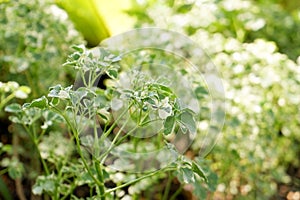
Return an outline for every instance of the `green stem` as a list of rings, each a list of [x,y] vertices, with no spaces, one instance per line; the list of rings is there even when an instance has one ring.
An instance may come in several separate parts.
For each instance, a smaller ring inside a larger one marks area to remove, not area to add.
[[[38,143],[37,138],[34,137],[35,134],[24,124],[23,125],[23,126],[26,131],[29,135],[32,141],[33,142],[38,154],[40,160],[42,164],[45,171],[46,175],[49,175],[50,173],[47,165],[44,159],[42,158],[41,153],[38,147]]]
[[[167,200],[170,190],[172,181],[173,179],[173,177],[169,171],[168,175],[169,174],[168,180],[166,186],[163,196],[162,200]]]
[[[42,129],[42,131],[37,138],[37,142],[39,143],[39,142],[43,137],[46,132],[46,129]]]
[[[2,101],[1,100],[0,106],[0,110],[2,110],[5,105],[11,100],[15,97],[15,93],[14,92],[12,93],[8,96]]]
[[[84,166],[88,173],[94,181],[98,186],[99,187],[104,187],[103,183],[96,178],[93,174],[85,158],[84,157],[82,150],[81,150],[79,137],[78,137],[79,135],[77,131],[72,125],[70,121],[66,115],[61,111],[55,107],[52,107],[54,110],[56,112],[62,116],[65,120],[67,124],[71,130],[75,139],[76,147],[80,157],[84,165]]]
[[[144,122],[141,123],[140,126],[144,126],[156,121],[160,121],[162,119],[154,119],[152,120],[151,120]]]
[[[95,160],[95,163],[94,163],[97,173],[99,179],[102,184],[101,188],[100,186],[98,187],[100,192],[100,196],[101,200],[105,200],[105,195],[104,197],[105,192],[104,179],[103,172],[101,168],[102,165],[98,162],[100,161]]]
[[[95,177],[92,172],[85,158],[84,157],[83,153],[80,146],[80,141],[78,135],[78,134],[76,131],[72,134],[74,134],[75,141],[77,149],[78,152],[80,157],[83,162],[85,168],[88,172],[91,177],[95,182],[98,186],[99,187],[104,187],[103,184],[103,183],[96,178]]]
[[[91,88],[92,84],[92,79],[93,71],[89,71],[88,83],[88,87],[86,88]]]
[[[93,81],[92,79],[92,83],[95,83],[99,77],[100,77],[105,74],[103,72],[99,72],[99,73],[95,75]]]
[[[128,107],[128,109],[125,109],[114,122],[110,127],[101,137],[101,141],[103,141],[107,136],[108,138],[108,136],[116,126],[120,119],[126,114],[133,104],[132,102]]]
[[[94,127],[94,146],[95,150],[94,151],[94,155],[99,156],[100,154],[100,148],[98,134],[97,126],[95,124]],[[94,119],[94,124],[98,123],[97,122],[96,116]]]
[[[170,198],[170,200],[175,200],[175,198],[179,195],[183,188],[183,187],[181,184],[180,186],[176,191]]]
[[[88,86],[86,82],[85,75],[85,74],[81,69],[80,71],[80,75],[84,85],[86,88]]]
[[[170,167],[166,167],[168,168],[164,168],[153,172],[150,172],[150,173],[140,177],[136,179],[123,184],[111,189],[106,190],[105,196],[106,195],[117,190],[125,187],[140,181],[146,178],[157,175],[157,174],[162,173],[168,171],[172,171],[177,169],[178,168]]]
[[[107,156],[114,146],[114,145],[116,142],[118,138],[122,132],[125,127],[127,122],[128,122],[129,118],[122,126],[119,130],[115,137],[111,143],[109,147],[105,153],[101,156],[100,161],[101,159],[101,164],[103,164]],[[133,131],[135,131],[137,127],[134,128],[127,133],[126,135],[130,135]]]
[[[8,168],[4,168],[6,169],[0,170],[0,176],[2,176],[4,174],[8,172]]]

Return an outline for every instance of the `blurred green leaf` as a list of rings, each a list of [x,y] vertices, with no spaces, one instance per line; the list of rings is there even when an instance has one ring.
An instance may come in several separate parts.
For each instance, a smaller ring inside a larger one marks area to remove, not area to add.
[[[173,116],[168,116],[165,121],[164,124],[164,134],[166,135],[171,134],[174,128],[175,124],[176,120],[175,122],[175,117]]]
[[[31,103],[27,103],[23,105],[23,108],[34,108],[34,107],[38,108],[43,109],[48,107],[48,99],[44,96],[43,96],[39,98],[34,100]]]
[[[176,9],[177,14],[178,13],[184,14],[187,13],[192,9],[194,4],[184,4],[180,6]]]
[[[15,103],[11,104],[5,107],[5,111],[7,112],[14,113],[18,113],[22,112],[22,108],[21,105],[17,104],[18,103]]]
[[[193,161],[192,164],[192,170],[202,178],[206,181],[204,182],[208,182],[208,179],[205,174],[201,167],[196,163]]]
[[[117,69],[112,68],[112,69],[107,70],[107,74],[110,78],[115,79],[118,77],[118,73]]]
[[[195,179],[193,171],[189,168],[185,167],[183,167],[179,169],[179,172],[178,177],[181,182],[186,183],[186,184],[195,182]]]
[[[207,199],[207,191],[205,187],[203,187],[201,182],[197,181],[196,181],[194,185],[193,183],[194,188],[193,193],[198,199]]]
[[[191,134],[195,134],[196,132],[196,123],[194,118],[190,111],[185,110],[177,117],[179,122],[183,125],[184,125],[185,128],[188,129]]]
[[[32,193],[36,195],[40,195],[44,193],[44,192],[50,194],[54,192],[55,190],[55,180],[54,175],[51,175],[47,176],[39,176],[36,181],[32,188]]]

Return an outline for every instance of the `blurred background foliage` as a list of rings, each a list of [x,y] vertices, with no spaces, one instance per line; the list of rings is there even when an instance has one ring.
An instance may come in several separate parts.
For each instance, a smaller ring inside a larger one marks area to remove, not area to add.
[[[44,94],[54,82],[58,83],[66,79],[67,72],[59,66],[65,61],[70,49],[70,45],[74,43],[83,42],[83,40],[79,33],[75,30],[66,13],[49,1],[41,1],[35,0],[33,1],[9,1],[0,4],[0,57],[0,80],[5,82],[11,80],[16,81],[21,84],[25,84],[32,88],[32,92],[31,97],[34,98]]]
[[[226,199],[267,199],[272,197],[277,199],[288,194],[287,190],[281,194],[275,192],[283,190],[280,184],[288,184],[292,190],[300,191],[299,172],[300,138],[299,104],[300,78],[299,57],[300,53],[299,6],[299,1],[246,1],[242,0],[184,1],[164,0],[166,1],[141,1],[135,2],[135,7],[128,12],[137,19],[136,27],[156,26],[173,30],[186,34],[204,48],[222,74],[226,90],[227,117],[222,136],[214,150],[208,157],[212,162],[212,168],[219,174],[219,181],[215,198]],[[194,141],[193,150],[197,152],[199,141]]]
[[[288,184],[292,190],[300,191],[299,173],[300,137],[299,130],[300,126],[299,115],[300,68],[299,67],[300,43],[299,18],[300,20],[299,1],[246,1],[242,0],[184,1],[164,0],[166,1],[136,1],[133,8],[128,13],[137,18],[137,27],[156,26],[173,30],[186,34],[204,48],[222,74],[226,90],[227,116],[222,138],[208,158],[212,160],[212,168],[219,174],[219,183],[214,198],[227,199],[267,199],[272,197],[276,199],[287,194],[275,193],[281,190],[280,184]],[[199,141],[194,141],[193,151],[197,152]]]
[[[85,43],[88,47],[95,46],[102,40],[108,37],[136,27],[159,27],[176,31],[187,35],[205,49],[222,75],[226,91],[226,107],[227,115],[222,135],[216,147],[207,158],[212,163],[211,168],[220,176],[216,192],[209,197],[217,199],[275,199],[286,197],[290,191],[300,191],[300,92],[300,2],[296,0],[198,0],[125,0],[119,1],[91,0],[87,1],[47,0],[0,0],[0,82],[14,81],[32,88],[28,100],[45,94],[49,86],[59,83],[70,84],[74,79],[74,72],[61,67],[73,44]],[[4,84],[0,84],[1,102],[14,91],[4,89]],[[11,143],[9,133],[5,131],[1,133],[1,143]],[[200,141],[196,140],[190,149],[197,156]],[[24,146],[21,154],[29,159],[25,152],[30,147]],[[204,125],[200,128],[204,130],[209,126]],[[10,101],[25,101],[19,99]]]

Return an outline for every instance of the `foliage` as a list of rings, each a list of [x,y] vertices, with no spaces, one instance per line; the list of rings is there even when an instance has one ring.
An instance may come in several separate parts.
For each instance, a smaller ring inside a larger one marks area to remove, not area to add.
[[[211,33],[219,33],[226,37],[233,37],[237,39],[241,42],[252,42],[257,38],[262,38],[275,42],[279,48],[279,52],[286,54],[292,59],[296,60],[300,52],[297,42],[300,38],[298,33],[300,28],[299,23],[299,10],[296,10],[292,13],[284,10],[280,4],[273,3],[269,1],[262,1],[258,3],[251,1],[234,0],[192,1],[193,3],[186,1],[180,1],[166,0],[161,2],[157,1],[153,1],[137,3],[133,0],[135,7],[127,13],[137,17],[137,26],[148,26],[153,24],[160,27],[167,28],[192,35],[198,30],[205,30]],[[157,13],[165,13],[158,16]]]
[[[130,79],[133,85],[129,88],[119,87],[115,84],[107,85],[105,89],[97,88],[97,80],[106,73],[114,83],[120,81],[118,72],[120,68],[121,58],[100,47],[89,51],[82,46],[75,46],[75,52],[70,55],[65,65],[71,65],[77,70],[81,81],[78,86],[63,87],[59,85],[51,87],[47,97],[43,96],[23,105],[13,104],[7,106],[5,110],[13,114],[9,119],[13,122],[22,125],[34,143],[42,163],[45,174],[38,176],[32,191],[36,195],[46,194],[55,199],[75,198],[72,193],[76,187],[87,184],[92,192],[90,198],[106,199],[113,199],[117,193],[119,198],[125,195],[123,187],[129,187],[131,195],[137,196],[151,185],[157,183],[160,179],[165,178],[167,173],[171,173],[172,177],[177,176],[182,185],[190,183],[198,187],[208,182],[206,175],[212,174],[207,169],[203,170],[200,165],[201,161],[192,161],[179,154],[174,146],[164,136],[178,134],[174,129],[176,123],[186,134],[196,132],[196,123],[193,111],[178,103],[178,98],[172,90],[166,83],[162,83],[141,72],[135,74],[134,78]],[[140,141],[133,134],[138,134],[140,129],[150,126],[154,123],[157,127],[157,122],[161,122],[162,127],[156,132],[163,137],[154,137],[148,141]],[[148,148],[158,151],[154,157],[145,156]],[[53,132],[51,128],[56,124],[64,128],[57,132]],[[111,188],[107,188],[105,183],[110,181],[117,185]],[[121,111],[114,117],[112,111]],[[156,165],[152,165],[148,163],[149,158]],[[64,133],[69,134],[69,139],[65,138]],[[143,165],[143,159],[148,165]],[[163,152],[161,146],[165,146]],[[119,175],[123,178],[115,178]]]
[[[58,81],[65,79],[66,71],[59,67],[65,60],[69,50],[70,45],[78,42],[82,42],[79,35],[74,29],[71,23],[67,20],[67,16],[64,11],[59,8],[49,1],[37,1],[19,0],[17,1],[11,1],[0,3],[0,7],[1,11],[0,16],[0,66],[1,72],[0,79],[5,82],[13,80],[22,85],[28,85],[31,89],[33,98],[45,93],[48,87]]]
[[[299,10],[287,11],[275,0],[266,1],[234,0],[207,0],[199,1],[169,0],[133,1],[133,8],[126,13],[137,17],[137,27],[155,26],[177,31],[188,35],[205,49],[222,74],[226,92],[227,118],[222,137],[212,153],[205,160],[201,158],[202,137],[211,127],[208,122],[210,115],[208,110],[209,94],[205,82],[187,69],[186,63],[174,58],[167,53],[142,51],[138,54],[117,56],[119,52],[112,53],[103,48],[87,49],[83,46],[74,46],[74,51],[68,58],[64,68],[60,67],[69,53],[69,46],[83,41],[63,12],[50,1],[0,0],[0,68],[0,113],[4,108],[13,124],[8,131],[13,133],[12,144],[0,143],[1,167],[0,175],[6,174],[17,181],[33,182],[32,193],[46,199],[83,199],[75,193],[80,188],[87,187],[89,191],[86,199],[135,199],[150,197],[153,193],[157,199],[175,199],[187,183],[199,200],[213,196],[233,199],[267,199],[274,194],[278,183],[293,183],[292,177],[287,174],[288,166],[299,167],[299,118],[300,65],[299,56]],[[189,159],[181,155],[177,145],[172,140],[178,135],[188,137],[197,134],[191,150],[195,159]],[[197,113],[189,107],[190,97],[185,89],[173,87],[172,82],[184,84],[186,79],[192,83],[194,97],[201,103],[201,114]],[[142,73],[139,68],[151,69],[153,63],[170,64],[173,68]],[[78,79],[74,85],[70,85],[67,76],[78,72]],[[96,39],[107,37],[107,31],[103,29]],[[172,183],[180,184],[173,193]],[[6,191],[0,179],[0,192]],[[187,46],[181,50],[188,56]],[[22,104],[23,99],[30,99],[29,103]],[[70,12],[70,4],[65,4],[65,8]],[[24,140],[20,146],[16,140]],[[151,37],[144,40],[151,43]],[[208,165],[219,175],[213,173]]]
[[[65,61],[68,54],[70,45],[79,42],[83,41],[78,33],[68,19],[66,13],[60,9],[51,1],[6,0],[0,2],[0,68],[1,72],[0,79],[0,96],[1,140],[4,143],[1,146],[1,189],[2,197],[10,199],[8,190],[3,183],[2,178],[6,180],[8,176],[2,174],[8,173],[10,177],[15,179],[16,193],[12,198],[16,197],[20,197],[23,190],[22,183],[30,183],[40,172],[40,164],[37,157],[36,150],[33,145],[35,141],[31,142],[29,135],[26,135],[21,127],[17,125],[9,125],[7,119],[7,113],[3,113],[3,109],[9,102],[21,103],[26,100],[35,98],[47,92],[49,86],[59,81],[66,83],[69,81],[67,76],[73,76],[68,69],[64,69],[59,66]],[[23,120],[30,124],[39,117],[41,113],[35,112],[31,112],[34,116],[30,115],[24,116]],[[19,104],[14,104],[6,108],[7,112],[19,111]],[[35,126],[30,126],[35,134]],[[50,117],[46,113],[44,117]],[[12,119],[18,121],[18,118]]]
[[[276,190],[276,183],[281,182],[286,183],[292,181],[286,172],[288,165],[299,166],[298,156],[299,152],[299,99],[297,94],[300,88],[300,79],[299,63],[294,62],[299,55],[299,48],[295,46],[299,40],[299,15],[291,15],[276,4],[261,4],[250,1],[239,1],[228,0],[224,1],[196,1],[191,4],[184,1],[156,1],[145,3],[136,3],[136,8],[128,12],[139,19],[137,26],[144,27],[155,25],[159,27],[172,29],[189,35],[206,50],[215,64],[222,73],[226,90],[227,118],[222,138],[209,158],[213,161],[212,168],[217,171],[220,178],[219,182],[218,191],[222,196],[252,199],[265,199],[273,195]],[[198,141],[193,144],[194,151],[199,150]],[[208,126],[204,123],[201,126],[204,131]],[[147,10],[141,14],[139,10]]]

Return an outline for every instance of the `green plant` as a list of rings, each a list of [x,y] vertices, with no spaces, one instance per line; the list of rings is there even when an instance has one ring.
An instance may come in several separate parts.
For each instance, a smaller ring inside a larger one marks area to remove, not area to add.
[[[137,27],[150,26],[154,25],[163,28],[167,28],[178,31],[185,34],[192,35],[198,31],[203,30],[212,34],[220,34],[225,37],[235,38],[241,42],[249,43],[258,38],[262,38],[267,40],[274,41],[277,45],[279,52],[286,54],[291,59],[295,61],[300,53],[299,46],[296,45],[299,40],[299,11],[296,6],[294,11],[290,12],[282,7],[277,1],[259,1],[239,0],[235,1],[231,0],[218,0],[197,2],[195,1],[176,1],[172,0],[139,2],[140,1],[132,0],[133,8],[127,11],[129,14],[137,18]],[[165,14],[157,16],[158,12]],[[200,20],[194,20],[196,16]]]
[[[73,44],[78,42],[82,43],[82,39],[69,20],[65,12],[57,7],[52,1],[37,1],[19,0],[17,1],[6,1],[0,3],[0,7],[1,11],[0,16],[0,69],[1,71],[0,80],[4,82],[13,80],[22,85],[28,85],[32,91],[30,98],[34,98],[46,93],[48,87],[60,81],[67,80],[66,75],[71,73],[59,67],[64,61],[68,55],[69,47]]]
[[[78,73],[79,81],[76,86],[63,87],[59,85],[50,88],[48,95],[34,100],[21,106],[17,104],[8,105],[5,110],[13,114],[10,118],[12,122],[22,125],[32,141],[42,165],[44,174],[38,176],[32,190],[33,194],[49,196],[53,199],[64,199],[69,198],[78,199],[74,193],[77,187],[87,185],[90,191],[88,195],[90,199],[110,199],[124,197],[125,193],[123,189],[129,187],[132,197],[137,198],[152,185],[165,178],[169,175],[169,180],[164,193],[160,188],[161,198],[168,199],[172,180],[177,177],[182,184],[192,183],[196,189],[195,194],[199,196],[206,194],[203,186],[213,190],[216,177],[210,172],[208,168],[202,169],[201,165],[206,166],[201,159],[191,160],[178,153],[175,147],[170,141],[170,137],[180,129],[185,134],[193,134],[196,130],[196,117],[194,111],[180,104],[178,98],[164,78],[160,77],[154,79],[148,74],[136,71],[125,80],[124,74],[119,76],[121,58],[102,48],[88,50],[81,46],[75,46],[75,52],[70,55],[65,65],[73,66]],[[145,131],[145,127],[160,125],[160,129],[156,129],[158,136],[141,140],[136,137]],[[105,75],[110,76],[110,83],[106,84],[106,88],[102,89],[97,86],[100,77]],[[132,87],[126,88],[118,86],[119,81],[129,81]],[[107,187],[108,182],[113,182],[114,187]],[[148,156],[149,150],[154,152],[154,156]],[[59,126],[61,131],[55,131],[54,126]],[[179,194],[180,190],[172,196],[173,199]]]
[[[1,178],[2,184],[0,189],[3,194],[0,198],[9,198],[9,192],[5,188],[5,184],[12,186],[16,192],[11,193],[12,198],[29,198],[30,194],[26,189],[32,180],[39,174],[40,170],[35,151],[32,147],[32,143],[30,139],[18,125],[10,125],[7,119],[7,115],[2,111],[7,103],[17,102],[22,104],[26,99],[30,100],[46,93],[49,86],[59,81],[64,82],[68,82],[71,78],[66,77],[73,76],[68,69],[64,69],[59,67],[66,59],[69,49],[70,44],[78,42],[82,42],[80,35],[76,32],[64,11],[60,9],[51,1],[34,1],[22,0],[12,1],[8,0],[6,1],[0,1],[0,68],[1,72],[0,79],[1,80],[0,99],[1,141],[3,144],[1,151]],[[14,179],[13,183],[4,171]],[[11,147],[11,151],[6,151],[7,147]]]
[[[278,183],[292,183],[297,182],[286,173],[289,166],[299,167],[299,115],[297,92],[300,88],[299,77],[299,49],[293,48],[299,35],[292,35],[297,32],[299,16],[287,12],[276,4],[266,4],[249,1],[196,1],[192,3],[184,1],[167,1],[154,1],[149,3],[137,2],[135,8],[128,13],[138,16],[138,27],[157,26],[163,28],[168,28],[183,33],[189,34],[192,39],[202,46],[211,57],[218,70],[222,72],[225,89],[227,110],[226,121],[223,131],[223,136],[219,141],[214,150],[208,157],[213,162],[212,167],[219,176],[219,184],[215,196],[223,198],[246,199],[268,199],[276,192]],[[208,124],[202,120],[200,127],[202,131],[207,130]],[[197,152],[200,148],[196,139],[193,146],[193,151]],[[140,10],[147,10],[141,14]]]

